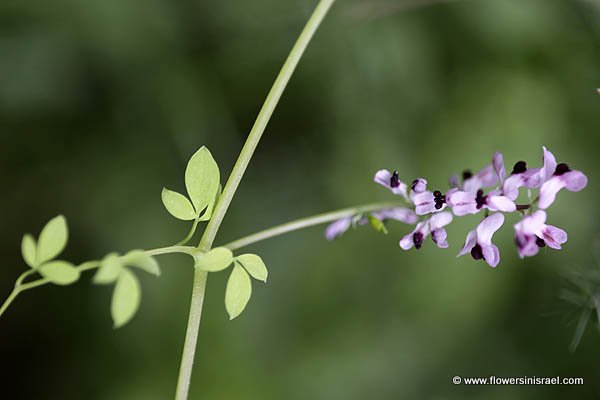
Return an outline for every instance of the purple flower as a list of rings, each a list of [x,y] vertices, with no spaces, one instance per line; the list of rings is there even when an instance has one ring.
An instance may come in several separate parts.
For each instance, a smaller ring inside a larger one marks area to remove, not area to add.
[[[422,178],[417,178],[412,182],[411,187],[411,193],[420,193],[426,191],[428,181]]]
[[[403,207],[394,207],[396,208],[387,209],[376,211],[371,213],[371,215],[380,220],[383,221],[390,219],[396,220],[404,223],[413,225],[418,221],[418,217],[413,210],[408,209]]]
[[[480,188],[495,186],[498,182],[498,175],[494,168],[494,165],[490,164],[482,169],[477,174],[473,175],[468,171],[463,172],[463,182],[462,189],[467,192],[477,192]]]
[[[418,221],[418,216],[413,212],[415,211],[402,207],[395,207],[393,208],[378,210],[371,213],[371,215],[381,221],[392,219],[408,224],[413,225]],[[327,240],[333,240],[339,237],[343,234],[350,228],[355,217],[353,216],[349,216],[347,217],[343,217],[335,221],[328,226],[325,231],[325,236]],[[359,225],[363,225],[368,222],[368,218],[361,218],[358,222]]]
[[[327,227],[325,231],[325,235],[326,239],[331,241],[339,237],[349,229],[352,224],[353,217],[349,216],[350,217],[344,217],[337,220],[332,223]]]
[[[485,195],[482,189],[478,189],[476,193],[451,189],[446,193],[446,201],[456,216],[463,216],[469,214],[475,214],[485,208],[494,211],[513,212],[516,210],[516,206],[512,200],[505,196],[500,195],[498,190],[493,191]]]
[[[374,181],[387,188],[393,192],[394,194],[403,196],[406,199],[408,199],[407,192],[407,185],[399,180],[399,176],[397,170],[392,173],[386,169],[381,170],[377,171],[374,177]]]
[[[436,212],[441,211],[446,207],[446,198],[441,192],[437,190],[433,192],[425,190],[425,191],[418,193],[411,192],[411,199],[415,207],[415,211],[417,215],[423,215]]]
[[[446,230],[443,227],[449,224],[453,218],[451,213],[447,212],[441,212],[432,215],[429,219],[419,222],[414,230],[402,238],[400,242],[400,247],[404,250],[410,250],[413,246],[417,249],[420,249],[424,241],[430,233],[433,241],[441,248],[447,248],[448,244],[446,240],[447,236]]]
[[[531,189],[540,187],[554,172],[557,164],[554,155],[543,146],[543,166],[540,168],[534,168],[528,169],[526,163],[523,161],[518,161],[514,166],[511,175],[506,179],[502,185],[502,193],[513,201],[517,198],[521,187],[526,187]]]
[[[502,184],[504,181],[506,174],[502,153],[496,152],[495,152],[493,156],[492,163],[500,184]]]
[[[533,256],[537,254],[540,248],[546,246],[555,249],[561,249],[561,244],[565,243],[568,237],[566,232],[559,228],[550,225],[546,225],[545,222],[547,217],[545,211],[539,210],[532,214],[523,218],[520,222],[514,225],[515,231],[515,241],[519,255],[522,259],[526,256]]]
[[[588,179],[581,171],[571,170],[567,164],[562,163],[557,165],[553,175],[546,181],[542,185],[539,192],[539,206],[542,210],[548,208],[554,201],[558,192],[563,188],[576,193],[586,187]]]
[[[499,250],[491,241],[494,234],[502,225],[504,221],[504,216],[498,212],[487,217],[482,221],[481,221],[476,229],[469,232],[464,245],[458,256],[461,256],[470,253],[475,260],[483,259],[485,261],[492,267],[496,267],[500,260]]]

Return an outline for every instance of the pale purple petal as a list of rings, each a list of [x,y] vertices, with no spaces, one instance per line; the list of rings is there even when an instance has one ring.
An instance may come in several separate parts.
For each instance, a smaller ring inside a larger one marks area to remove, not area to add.
[[[567,242],[568,237],[567,233],[563,230],[559,228],[550,225],[546,225],[543,231],[543,238],[546,244],[550,247],[554,249],[561,249],[561,245]]]
[[[543,145],[543,165],[540,172],[542,183],[551,178],[555,171],[557,166],[556,157]]]
[[[442,248],[446,248],[449,246],[446,239],[447,239],[447,233],[445,229],[443,228],[436,228],[438,229],[433,229],[431,233],[432,237],[432,239],[436,244],[438,247]]]
[[[477,230],[473,230],[468,233],[465,243],[463,247],[457,256],[461,256],[470,253],[471,249],[476,245],[477,241]]]
[[[404,196],[402,197],[407,198],[407,185],[403,182],[399,181],[399,186],[395,187],[392,187],[391,184],[392,173],[386,169],[381,170],[377,171],[374,177],[374,182],[375,182],[387,188],[394,194]]]
[[[415,211],[417,215],[423,215],[440,211],[435,208],[435,202],[434,198],[433,193],[429,191],[426,191],[421,193],[415,193],[411,197],[413,202],[415,206]]]
[[[451,213],[446,211],[445,212],[441,212],[439,213],[433,214],[429,220],[429,226],[432,231],[436,229],[441,228],[451,223],[453,218]]]
[[[545,211],[541,210],[537,210],[532,214],[528,216],[523,217],[521,221],[515,225],[515,230],[526,234],[541,235],[542,230],[547,217]]]
[[[404,250],[408,250],[412,248],[414,246],[413,237],[414,232],[411,232],[403,237],[400,241],[399,243],[400,247]]]
[[[496,152],[495,152],[493,156],[493,165],[499,180],[500,184],[502,184],[505,178],[506,174],[502,153]]]
[[[507,197],[503,196],[498,196],[488,195],[486,204],[488,209],[495,211],[512,212],[516,211],[516,206],[514,202]]]
[[[498,181],[498,177],[495,170],[493,165],[490,164],[474,175],[470,178],[464,181],[463,186],[464,191],[471,192],[475,192],[481,188],[488,187],[496,185]]]
[[[480,211],[477,207],[476,198],[476,193],[457,190],[458,189],[450,189],[446,194],[446,200],[447,204],[451,207],[455,215],[460,216],[471,214],[475,214]]]
[[[487,244],[485,245],[481,245],[482,249],[483,258],[491,267],[495,268],[498,264],[500,261],[500,257],[498,247],[492,244]]]
[[[536,242],[536,236],[518,231],[515,236],[515,241],[520,258],[523,258],[527,256],[533,256],[537,254],[539,250],[539,247]]]
[[[544,183],[541,187],[539,193],[539,202],[538,204],[541,209],[545,209],[549,207],[554,201],[558,192],[565,186],[565,182],[561,178],[561,176],[554,176]]]
[[[325,232],[325,236],[327,240],[333,240],[340,236],[350,228],[352,221],[352,217],[344,217],[332,223],[326,228]]]
[[[418,221],[418,217],[413,210],[402,207],[396,207],[389,209],[381,210],[371,213],[371,215],[380,220],[394,219],[395,220],[409,224],[414,224]]]
[[[523,175],[524,174],[514,174],[506,178],[502,186],[502,191],[505,196],[511,200],[516,200],[519,194],[519,188],[525,185],[525,181]]]
[[[411,190],[415,193],[421,193],[427,190],[427,182],[428,181],[422,178],[417,178],[412,182],[411,186]]]
[[[573,192],[577,192],[581,190],[586,187],[588,180],[586,176],[580,171],[574,170],[566,173],[560,176],[564,183],[566,189]]]
[[[502,225],[504,221],[504,216],[500,213],[496,213],[490,215],[480,222],[476,230],[477,234],[477,242],[483,247],[484,244],[491,244],[491,240],[494,234]]]

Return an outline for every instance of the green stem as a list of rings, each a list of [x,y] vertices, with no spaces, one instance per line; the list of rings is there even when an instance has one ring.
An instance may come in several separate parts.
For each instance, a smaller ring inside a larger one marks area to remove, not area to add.
[[[272,115],[297,65],[314,34],[335,0],[320,0],[288,56],[281,70],[269,92],[237,160],[200,242],[198,247],[201,252],[207,252],[211,248],[219,228],[253,154]],[[175,400],[186,400],[188,396],[193,363],[200,323],[203,300],[205,292],[207,273],[196,269],[190,310],[176,392]]]
[[[400,206],[399,203],[374,203],[358,206],[341,209],[308,217],[302,218],[269,228],[226,244],[222,246],[234,251],[247,246],[267,239],[285,234],[294,231],[326,223],[334,221],[344,217],[348,217],[377,210],[386,209]]]
[[[186,244],[191,240],[193,236],[196,231],[199,221],[199,217],[195,219],[192,225],[191,229],[185,238],[176,244],[176,246],[181,246]]]

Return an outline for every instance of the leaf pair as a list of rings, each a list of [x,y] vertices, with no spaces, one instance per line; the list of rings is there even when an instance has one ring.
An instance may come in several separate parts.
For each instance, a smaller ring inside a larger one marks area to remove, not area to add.
[[[268,275],[268,270],[262,259],[258,255],[252,254],[246,254],[235,257],[229,249],[225,248],[215,248],[207,253],[199,256],[196,261],[196,268],[209,272],[217,272],[225,269],[234,264],[232,271],[228,280],[225,295],[225,306],[230,318],[233,319],[240,315],[244,310],[252,294],[252,286],[250,276],[261,281],[266,282]]]
[[[60,285],[68,285],[77,281],[80,276],[80,271],[73,265],[65,261],[58,260],[54,260],[66,247],[68,240],[68,228],[65,217],[61,215],[49,221],[42,230],[37,243],[33,236],[28,234],[23,237],[21,248],[23,257],[28,266],[34,269],[51,282]]]
[[[156,276],[160,276],[160,269],[156,260],[141,250],[135,250],[121,256],[115,253],[108,254],[100,263],[100,266],[93,279],[94,284],[115,284],[112,297],[111,306],[111,314],[115,328],[119,328],[131,320],[139,308],[141,301],[141,286],[136,276],[129,267],[133,267],[141,269]]]
[[[174,191],[164,188],[162,192],[162,200],[164,205],[168,212],[176,218],[182,220],[196,220],[205,221],[211,218],[214,207],[219,195],[220,178],[220,174],[218,166],[208,149],[203,146],[191,158],[188,163],[185,174],[185,183],[189,199],[184,195]],[[204,214],[200,216],[203,210]]]

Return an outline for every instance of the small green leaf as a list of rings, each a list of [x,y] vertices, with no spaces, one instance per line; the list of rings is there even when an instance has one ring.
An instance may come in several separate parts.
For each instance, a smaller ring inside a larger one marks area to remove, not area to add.
[[[245,308],[251,296],[252,290],[251,281],[247,272],[240,265],[235,265],[228,280],[225,295],[225,306],[231,320],[235,318],[241,314]]]
[[[53,283],[59,285],[68,285],[77,281],[80,276],[80,271],[71,264],[64,261],[52,261],[39,266],[39,273]]]
[[[41,232],[38,243],[36,258],[36,264],[40,265],[48,261],[53,259],[61,253],[66,246],[68,238],[68,230],[66,220],[61,214],[48,222]]]
[[[141,269],[151,274],[156,276],[160,276],[160,268],[158,263],[155,258],[147,254],[141,250],[133,250],[128,253],[123,257],[123,261],[126,265],[136,267]]]
[[[141,290],[139,282],[135,275],[127,269],[123,269],[115,285],[112,298],[111,307],[111,313],[115,328],[119,328],[131,320],[137,311],[141,301]]]
[[[211,219],[214,208],[220,197],[222,193],[222,187],[220,184],[219,187],[213,201],[211,201],[203,214],[199,219],[199,221],[207,221]]]
[[[186,188],[197,213],[199,213],[208,206],[210,202],[214,200],[220,183],[220,174],[218,166],[208,149],[204,146],[191,157],[186,169],[185,178]]]
[[[230,266],[233,261],[233,255],[231,251],[226,248],[222,247],[213,249],[207,253],[202,255],[198,256],[196,263],[196,267],[202,270],[212,272],[220,271],[225,269]]]
[[[182,220],[192,220],[196,218],[197,214],[192,204],[189,199],[180,193],[163,188],[161,196],[163,204],[169,213],[176,218]]]
[[[244,254],[236,257],[236,261],[240,263],[252,277],[256,279],[261,281],[266,282],[268,276],[268,272],[267,268],[262,259],[258,255],[252,254]]]
[[[111,253],[104,258],[101,262],[100,267],[96,273],[93,278],[93,283],[98,284],[107,284],[115,282],[118,279],[123,268],[123,264],[119,256],[115,253]]]
[[[388,232],[386,228],[384,223],[380,220],[369,214],[368,219],[370,225],[375,231],[387,234]]]
[[[21,245],[22,254],[23,258],[27,265],[32,268],[36,268],[37,264],[36,263],[36,257],[37,247],[36,242],[32,235],[28,234],[23,237]]]

